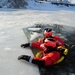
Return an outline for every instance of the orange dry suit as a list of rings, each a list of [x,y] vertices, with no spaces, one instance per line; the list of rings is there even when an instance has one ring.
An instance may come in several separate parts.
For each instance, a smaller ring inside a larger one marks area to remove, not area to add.
[[[35,42],[31,43],[31,47],[33,48],[37,48],[43,51],[43,57],[42,58],[38,57],[39,58],[34,57],[32,60],[32,63],[36,64],[40,66],[46,66],[53,65],[59,58],[60,60],[61,55],[59,51],[58,52],[56,46],[57,48],[57,42],[53,39],[45,39],[43,43],[41,42]]]
[[[49,39],[55,40],[57,46],[61,46],[64,47],[64,45],[65,45],[63,40],[57,36],[53,36],[55,37],[46,38],[46,39],[44,38],[45,39],[41,38],[36,42],[34,42],[30,45],[34,48],[37,48],[41,50],[45,50],[46,47],[43,46],[43,43],[46,43],[44,41],[47,39]],[[48,43],[47,42],[47,44],[48,44]],[[51,46],[51,45],[50,44],[50,46]]]

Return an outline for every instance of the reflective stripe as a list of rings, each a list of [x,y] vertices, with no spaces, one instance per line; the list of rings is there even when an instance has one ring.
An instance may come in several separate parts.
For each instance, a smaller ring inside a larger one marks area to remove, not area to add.
[[[32,63],[32,57],[30,57],[29,62]]]

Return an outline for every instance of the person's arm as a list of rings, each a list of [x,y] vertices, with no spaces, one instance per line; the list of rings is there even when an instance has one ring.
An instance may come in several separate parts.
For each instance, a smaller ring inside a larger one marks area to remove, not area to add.
[[[37,65],[41,67],[44,67],[45,65],[45,60],[44,60],[40,58],[33,58],[32,61],[32,63]]]

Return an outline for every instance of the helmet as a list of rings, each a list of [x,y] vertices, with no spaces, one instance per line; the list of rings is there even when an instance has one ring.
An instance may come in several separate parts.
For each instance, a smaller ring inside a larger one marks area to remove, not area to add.
[[[48,28],[47,27],[44,31],[44,35],[45,37],[49,37],[52,36],[52,29]]]

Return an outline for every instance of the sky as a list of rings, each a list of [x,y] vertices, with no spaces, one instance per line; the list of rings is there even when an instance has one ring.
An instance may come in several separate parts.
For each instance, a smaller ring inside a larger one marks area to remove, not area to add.
[[[0,74],[3,75],[40,75],[39,71],[37,66],[29,63],[25,61],[21,61],[17,60],[18,56],[22,55],[24,54],[29,55],[33,57],[33,55],[30,49],[28,48],[23,49],[23,48],[20,47],[21,44],[29,42],[28,41],[28,40],[25,35],[23,31],[23,28],[27,27],[32,26],[37,23],[41,23],[48,24],[54,23],[62,25],[71,26],[75,27],[75,7],[71,7],[61,6],[50,5],[47,3],[42,3],[41,5],[38,3],[31,3],[30,1],[29,5],[30,3],[32,4],[28,6],[28,9],[6,9],[4,8],[0,9],[0,65],[1,63],[0,68]]]

